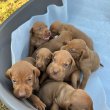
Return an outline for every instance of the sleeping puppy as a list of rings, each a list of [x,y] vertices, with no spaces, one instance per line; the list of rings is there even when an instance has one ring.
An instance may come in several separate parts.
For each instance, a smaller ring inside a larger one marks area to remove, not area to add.
[[[40,90],[39,92],[39,96],[44,102],[48,108],[51,108],[48,110],[61,110],[59,109],[68,110],[93,110],[93,104],[92,100],[88,94],[83,90],[79,89],[75,89],[71,86],[66,83],[62,82],[56,82],[52,81],[54,82],[48,82],[45,84],[43,86]]]
[[[53,56],[53,60],[52,61],[47,68],[46,73],[50,78],[56,81],[66,81],[71,84],[74,88],[78,88],[80,80],[80,72],[76,66],[75,62],[71,55],[68,51],[64,50],[62,50],[54,52]]]
[[[13,86],[13,92],[16,97],[22,99],[20,98],[25,98],[25,99],[29,98],[29,100],[31,100],[34,106],[40,110],[45,110],[45,106],[46,107],[44,103],[35,95],[33,93],[34,90],[39,90],[39,82],[38,78],[40,74],[40,72],[36,67],[31,64],[31,63],[33,63],[34,59],[33,61],[30,60],[32,59],[31,58],[27,58],[24,60],[22,60],[14,64],[11,68],[7,70],[6,75],[12,82]],[[29,60],[30,61],[32,61],[31,62],[30,64]]]
[[[50,29],[50,30],[52,34],[52,35],[56,36],[54,35],[60,35],[63,30],[64,32],[64,30],[72,32],[73,36],[74,36],[73,39],[83,39],[86,43],[89,48],[93,50],[93,42],[91,38],[90,38],[84,33],[72,25],[68,24],[61,23],[60,21],[55,21],[55,22],[51,24]]]
[[[36,60],[36,67],[40,69],[39,70],[43,73],[42,74],[40,78],[40,84],[42,84],[44,80],[45,80],[47,76],[45,74],[46,69],[50,62],[51,62],[53,54],[52,53],[49,49],[45,48],[40,48],[42,49],[37,50],[34,52],[32,58],[33,56]]]
[[[69,43],[61,48],[61,49],[68,50],[71,54],[75,61],[77,65],[81,70],[83,73],[83,79],[81,85],[80,83],[80,88],[83,89],[84,89],[84,88],[91,73],[92,72],[98,69],[100,65],[100,60],[98,54],[90,49],[89,49],[84,40],[80,39],[75,39],[73,40],[69,42],[67,42]]]
[[[71,41],[73,36],[71,32],[66,31],[62,31],[62,33],[58,36],[56,38],[52,39],[49,41],[40,46],[38,49],[43,48],[47,48],[52,52],[59,50],[63,45],[67,44],[68,41]]]
[[[44,24],[46,23],[40,22],[36,22],[31,29],[30,34],[31,32],[30,42],[30,46],[29,55],[31,56],[34,51],[34,49],[38,48],[39,46],[48,41],[51,37],[51,33],[48,29],[48,27]]]

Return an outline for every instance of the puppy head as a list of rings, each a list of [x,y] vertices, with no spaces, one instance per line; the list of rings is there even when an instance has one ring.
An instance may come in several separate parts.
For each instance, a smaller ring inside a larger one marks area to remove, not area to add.
[[[62,81],[67,77],[70,75],[74,68],[75,64],[75,63],[72,57],[68,51],[64,50],[59,50],[61,51],[56,51],[54,54],[52,62],[51,62],[47,68],[46,74],[47,73],[48,74],[50,78],[55,80],[58,81]]]
[[[31,31],[30,31],[32,36],[36,37],[45,41],[48,41],[49,40],[51,36],[51,32],[49,31],[47,25],[46,27],[45,23],[41,22],[36,22],[31,29]]]
[[[7,70],[6,75],[12,82],[13,86],[13,91],[14,95],[18,98],[29,98],[31,95],[35,85],[37,82],[36,83],[36,78],[40,75],[40,71],[35,67],[31,64],[25,61],[20,61],[18,62],[11,67],[11,68]]]
[[[52,36],[59,35],[60,25],[61,27],[61,22],[60,21],[56,21],[52,23],[50,27],[50,30],[52,34]]]
[[[75,39],[69,42],[68,43],[68,44],[60,48],[63,50],[66,50],[70,52],[72,56],[75,60],[86,59],[88,56],[88,48],[84,40],[80,39]]]
[[[52,57],[52,53],[49,49],[45,48],[43,48],[39,49],[36,53],[36,67],[37,67],[42,71],[44,72],[46,69],[48,65],[51,61]]]

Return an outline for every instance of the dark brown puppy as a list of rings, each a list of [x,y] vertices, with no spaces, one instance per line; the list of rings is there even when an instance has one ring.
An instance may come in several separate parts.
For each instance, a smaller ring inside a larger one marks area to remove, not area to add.
[[[52,53],[49,49],[45,48],[41,48],[41,49],[35,51],[33,55],[33,56],[36,60],[36,67],[38,67],[43,74],[42,73],[40,79],[40,83],[41,85],[46,78],[47,76],[45,73],[45,72],[47,68],[47,67],[51,61],[52,59],[53,54]]]
[[[80,80],[80,72],[76,66],[75,62],[71,55],[68,51],[64,50],[59,50],[61,51],[56,51],[53,56],[53,60],[52,61],[47,68],[46,72],[49,76],[50,78],[55,80],[58,81],[72,81],[70,82],[71,84],[74,88],[78,88]]]
[[[67,44],[67,42],[72,40],[73,36],[71,32],[67,31],[62,31],[62,33],[58,36],[57,37],[57,38],[52,39],[49,41],[40,46],[39,49],[42,48],[47,48],[51,51],[53,52],[59,50],[63,45]]]
[[[78,29],[73,26],[73,25],[61,23],[60,21],[55,21],[52,25],[51,23],[50,30],[51,31],[53,35],[57,35],[61,34],[61,32],[65,30],[68,31],[72,32],[73,36],[73,39],[83,39],[86,43],[89,48],[93,50],[93,42],[91,38],[90,38],[84,33]]]
[[[91,73],[92,72],[98,69],[100,65],[100,61],[99,57],[97,53],[88,48],[84,40],[80,39],[75,39],[71,41],[66,45],[64,46],[60,49],[68,50],[71,54],[75,61],[77,65],[81,70],[83,73],[83,79],[81,84],[80,87],[81,88],[83,89],[84,88]]]
[[[49,110],[61,110],[59,109],[68,110],[93,110],[93,104],[92,100],[88,94],[83,90],[79,89],[75,89],[71,86],[66,83],[62,82],[49,82],[45,84],[44,85],[40,90],[39,93],[39,97],[43,100],[47,107],[51,107],[50,108]]]
[[[34,49],[38,48],[40,45],[46,42],[50,39],[51,35],[51,33],[48,29],[48,28],[45,23],[41,22],[36,22],[31,29],[30,33],[31,32],[30,42],[30,46],[29,55],[33,55],[32,54],[34,51]]]
[[[33,93],[32,94],[33,90],[38,90],[39,88],[39,83],[38,76],[40,75],[40,71],[34,66],[31,63],[27,62],[31,60],[31,58],[27,58],[28,61],[23,61],[23,60],[18,62],[11,67],[11,68],[7,70],[6,75],[12,82],[13,86],[13,91],[14,95],[18,98],[29,98],[32,102],[34,106],[40,110],[45,110],[45,106],[46,107],[44,103],[35,95]],[[32,61],[31,61],[32,63],[34,62]]]

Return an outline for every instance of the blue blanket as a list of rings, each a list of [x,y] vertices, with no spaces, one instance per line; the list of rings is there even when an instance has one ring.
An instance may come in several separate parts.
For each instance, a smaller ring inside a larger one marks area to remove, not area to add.
[[[63,22],[75,25],[78,28],[84,32],[89,36],[91,37],[94,42],[95,52],[96,50],[99,55],[101,60],[101,62],[104,66],[105,67],[100,68],[90,76],[89,80],[85,89],[92,99],[94,104],[94,110],[110,110],[110,84],[110,58],[110,0],[63,0],[63,6],[60,7],[53,5],[48,6],[48,9],[46,14],[42,15],[34,16],[29,20],[27,21],[12,33],[11,51],[12,53],[12,62],[13,64],[23,58],[27,56],[28,52],[29,43],[29,39],[30,33],[29,34],[30,29],[35,22],[38,21],[44,21],[49,27],[51,23],[56,20],[60,20]]]

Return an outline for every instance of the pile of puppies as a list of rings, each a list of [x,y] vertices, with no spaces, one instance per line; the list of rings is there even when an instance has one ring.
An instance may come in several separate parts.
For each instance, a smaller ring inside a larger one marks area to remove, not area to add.
[[[68,24],[61,23],[60,21],[55,21],[55,22],[51,24],[50,29],[42,22],[36,22],[33,26],[31,30],[30,44],[29,57],[25,58],[25,59],[20,61],[15,64],[9,69],[7,70],[6,75],[12,81],[13,85],[13,91],[14,95],[18,98],[27,98],[31,100],[34,106],[40,110],[45,110],[45,108],[49,108],[51,110],[57,110],[61,109],[66,110],[93,110],[93,103],[91,99],[87,93],[83,90],[86,85],[88,79],[92,72],[98,69],[100,65],[100,60],[97,54],[94,50],[93,47],[93,43],[91,39],[84,33],[79,30],[73,26]],[[81,72],[83,76],[81,81]]]

